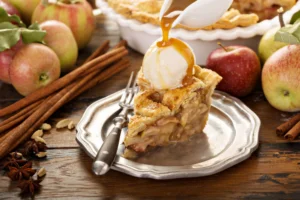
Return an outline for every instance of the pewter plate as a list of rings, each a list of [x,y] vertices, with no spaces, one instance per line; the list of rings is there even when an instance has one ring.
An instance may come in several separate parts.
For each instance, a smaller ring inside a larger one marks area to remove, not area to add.
[[[143,178],[162,179],[170,179],[205,176],[215,174],[243,161],[249,157],[258,147],[258,140],[260,125],[260,121],[256,114],[253,112],[239,100],[223,92],[216,91],[213,95],[213,100],[208,122],[203,132],[192,137],[189,141],[182,143],[174,143],[167,147],[158,148],[134,161],[123,158],[122,153],[124,149],[122,142],[127,128],[123,129],[122,136],[115,161],[112,167],[112,169],[137,177]],[[117,115],[119,108],[118,103],[123,91],[119,91],[90,105],[86,110],[76,129],[77,131],[76,140],[91,158],[95,158],[96,154],[107,134],[112,127],[112,118]],[[132,113],[128,115],[131,117]]]

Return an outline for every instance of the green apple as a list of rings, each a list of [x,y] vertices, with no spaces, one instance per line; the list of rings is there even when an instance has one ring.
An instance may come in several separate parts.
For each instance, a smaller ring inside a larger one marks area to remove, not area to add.
[[[63,23],[58,21],[52,20],[48,21],[46,21],[40,24],[41,29],[46,31],[47,33],[44,39],[45,44],[53,50],[57,55],[60,61],[61,69],[62,72],[64,73],[68,72],[72,70],[76,67],[75,65],[78,55],[78,49],[76,41],[74,37],[70,28]]]
[[[6,1],[12,4],[12,5],[18,9],[21,14],[21,17],[24,22],[29,25],[30,24],[32,15],[35,9],[40,2],[42,0],[8,0]]]
[[[289,44],[281,42],[278,41],[275,41],[275,36],[276,32],[281,28],[273,28],[265,33],[260,42],[258,52],[260,58],[263,63],[265,63],[268,58],[275,52],[279,49]]]
[[[264,93],[267,99],[271,105],[277,109],[282,111],[293,112],[300,111],[300,64],[299,60],[300,54],[300,45],[289,45],[280,49],[273,54],[266,62],[263,69],[262,74],[262,84]]]
[[[77,42],[78,48],[81,49],[87,45],[91,38],[95,28],[95,20],[92,9],[89,3],[85,0],[56,0],[50,2],[50,1],[46,4],[42,2],[36,8],[32,17],[32,22],[36,22],[40,23],[49,20],[56,20],[62,22],[68,26],[71,30]]]

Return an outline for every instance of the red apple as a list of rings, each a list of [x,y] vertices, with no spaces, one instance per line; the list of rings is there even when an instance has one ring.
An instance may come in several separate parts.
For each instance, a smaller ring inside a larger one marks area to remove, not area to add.
[[[76,41],[74,37],[70,28],[63,23],[58,21],[52,20],[48,21],[46,21],[40,24],[41,29],[46,31],[47,33],[44,39],[45,44],[53,50],[57,55],[60,61],[61,70],[63,73],[68,72],[75,68],[75,64],[77,60],[78,54],[78,49]]]
[[[58,0],[54,3],[52,2],[45,5],[41,2],[37,7],[32,17],[32,22],[36,22],[40,23],[49,20],[55,20],[60,21],[64,23],[70,27],[77,42],[78,48],[81,49],[87,45],[91,38],[95,28],[95,20],[93,14],[92,9],[89,3],[85,0],[77,1],[79,0]]]
[[[49,84],[60,77],[60,67],[59,60],[57,56],[53,50],[42,44],[33,43],[24,46],[17,52],[11,64],[10,69],[10,78],[12,84],[15,88],[21,95],[26,96],[36,90]]]
[[[207,62],[206,67],[218,73],[223,79],[217,87],[217,89],[221,90],[238,97],[242,97],[248,95],[254,88],[260,76],[261,70],[260,61],[258,57],[254,51],[247,47],[243,46],[230,46],[226,47],[220,48],[211,53],[208,58]]]
[[[271,105],[277,109],[282,111],[293,112],[300,111],[300,64],[299,60],[300,54],[300,45],[290,45],[282,48],[277,51],[268,59],[263,68],[262,75],[262,84],[264,93],[267,99]]]
[[[11,4],[6,1],[2,0],[0,0],[0,7],[4,8],[4,11],[5,9],[7,13],[11,15],[16,15],[20,16],[20,14],[18,10]]]
[[[24,22],[29,25],[31,21],[31,17],[36,7],[39,3],[42,0],[5,0],[10,3],[11,3],[14,7],[18,9],[21,14],[21,17]]]
[[[9,84],[11,83],[9,75],[9,69],[15,54],[23,45],[22,41],[20,39],[19,42],[10,49],[6,50],[2,52],[0,52],[0,80],[4,82]]]

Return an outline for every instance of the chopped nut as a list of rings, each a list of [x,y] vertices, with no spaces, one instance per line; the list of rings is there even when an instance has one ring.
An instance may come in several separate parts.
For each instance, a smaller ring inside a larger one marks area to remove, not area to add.
[[[60,121],[56,124],[56,128],[59,129],[68,127],[68,126],[72,121],[73,123],[73,121],[69,119],[65,119]]]
[[[74,122],[72,120],[68,125],[68,129],[71,130],[75,128]]]
[[[11,152],[10,155],[14,157],[20,158],[20,160],[23,156],[22,153],[18,152]]]
[[[35,131],[31,137],[33,139],[35,139],[37,137],[42,137],[43,135],[43,130],[38,130],[36,131]]]
[[[46,171],[44,167],[43,167],[38,171],[37,175],[38,177],[42,177],[46,175]]]
[[[47,156],[47,152],[38,152],[40,153],[36,154],[37,157],[42,158]]]
[[[41,142],[46,144],[46,141],[42,138],[38,136],[37,136],[33,138],[36,142]]]
[[[51,130],[51,128],[52,128],[50,124],[45,123],[44,122],[40,128],[41,129],[45,131]]]

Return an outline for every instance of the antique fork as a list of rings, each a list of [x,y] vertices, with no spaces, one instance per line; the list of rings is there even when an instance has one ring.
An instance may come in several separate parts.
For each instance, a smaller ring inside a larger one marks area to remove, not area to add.
[[[97,175],[103,175],[108,172],[115,158],[119,144],[120,137],[122,129],[125,125],[128,120],[127,114],[133,107],[133,100],[138,91],[136,84],[137,78],[134,78],[134,72],[132,72],[130,77],[126,88],[120,100],[119,105],[122,110],[118,116],[113,119],[114,127],[111,132],[107,136],[98,152],[93,164],[93,172]]]

